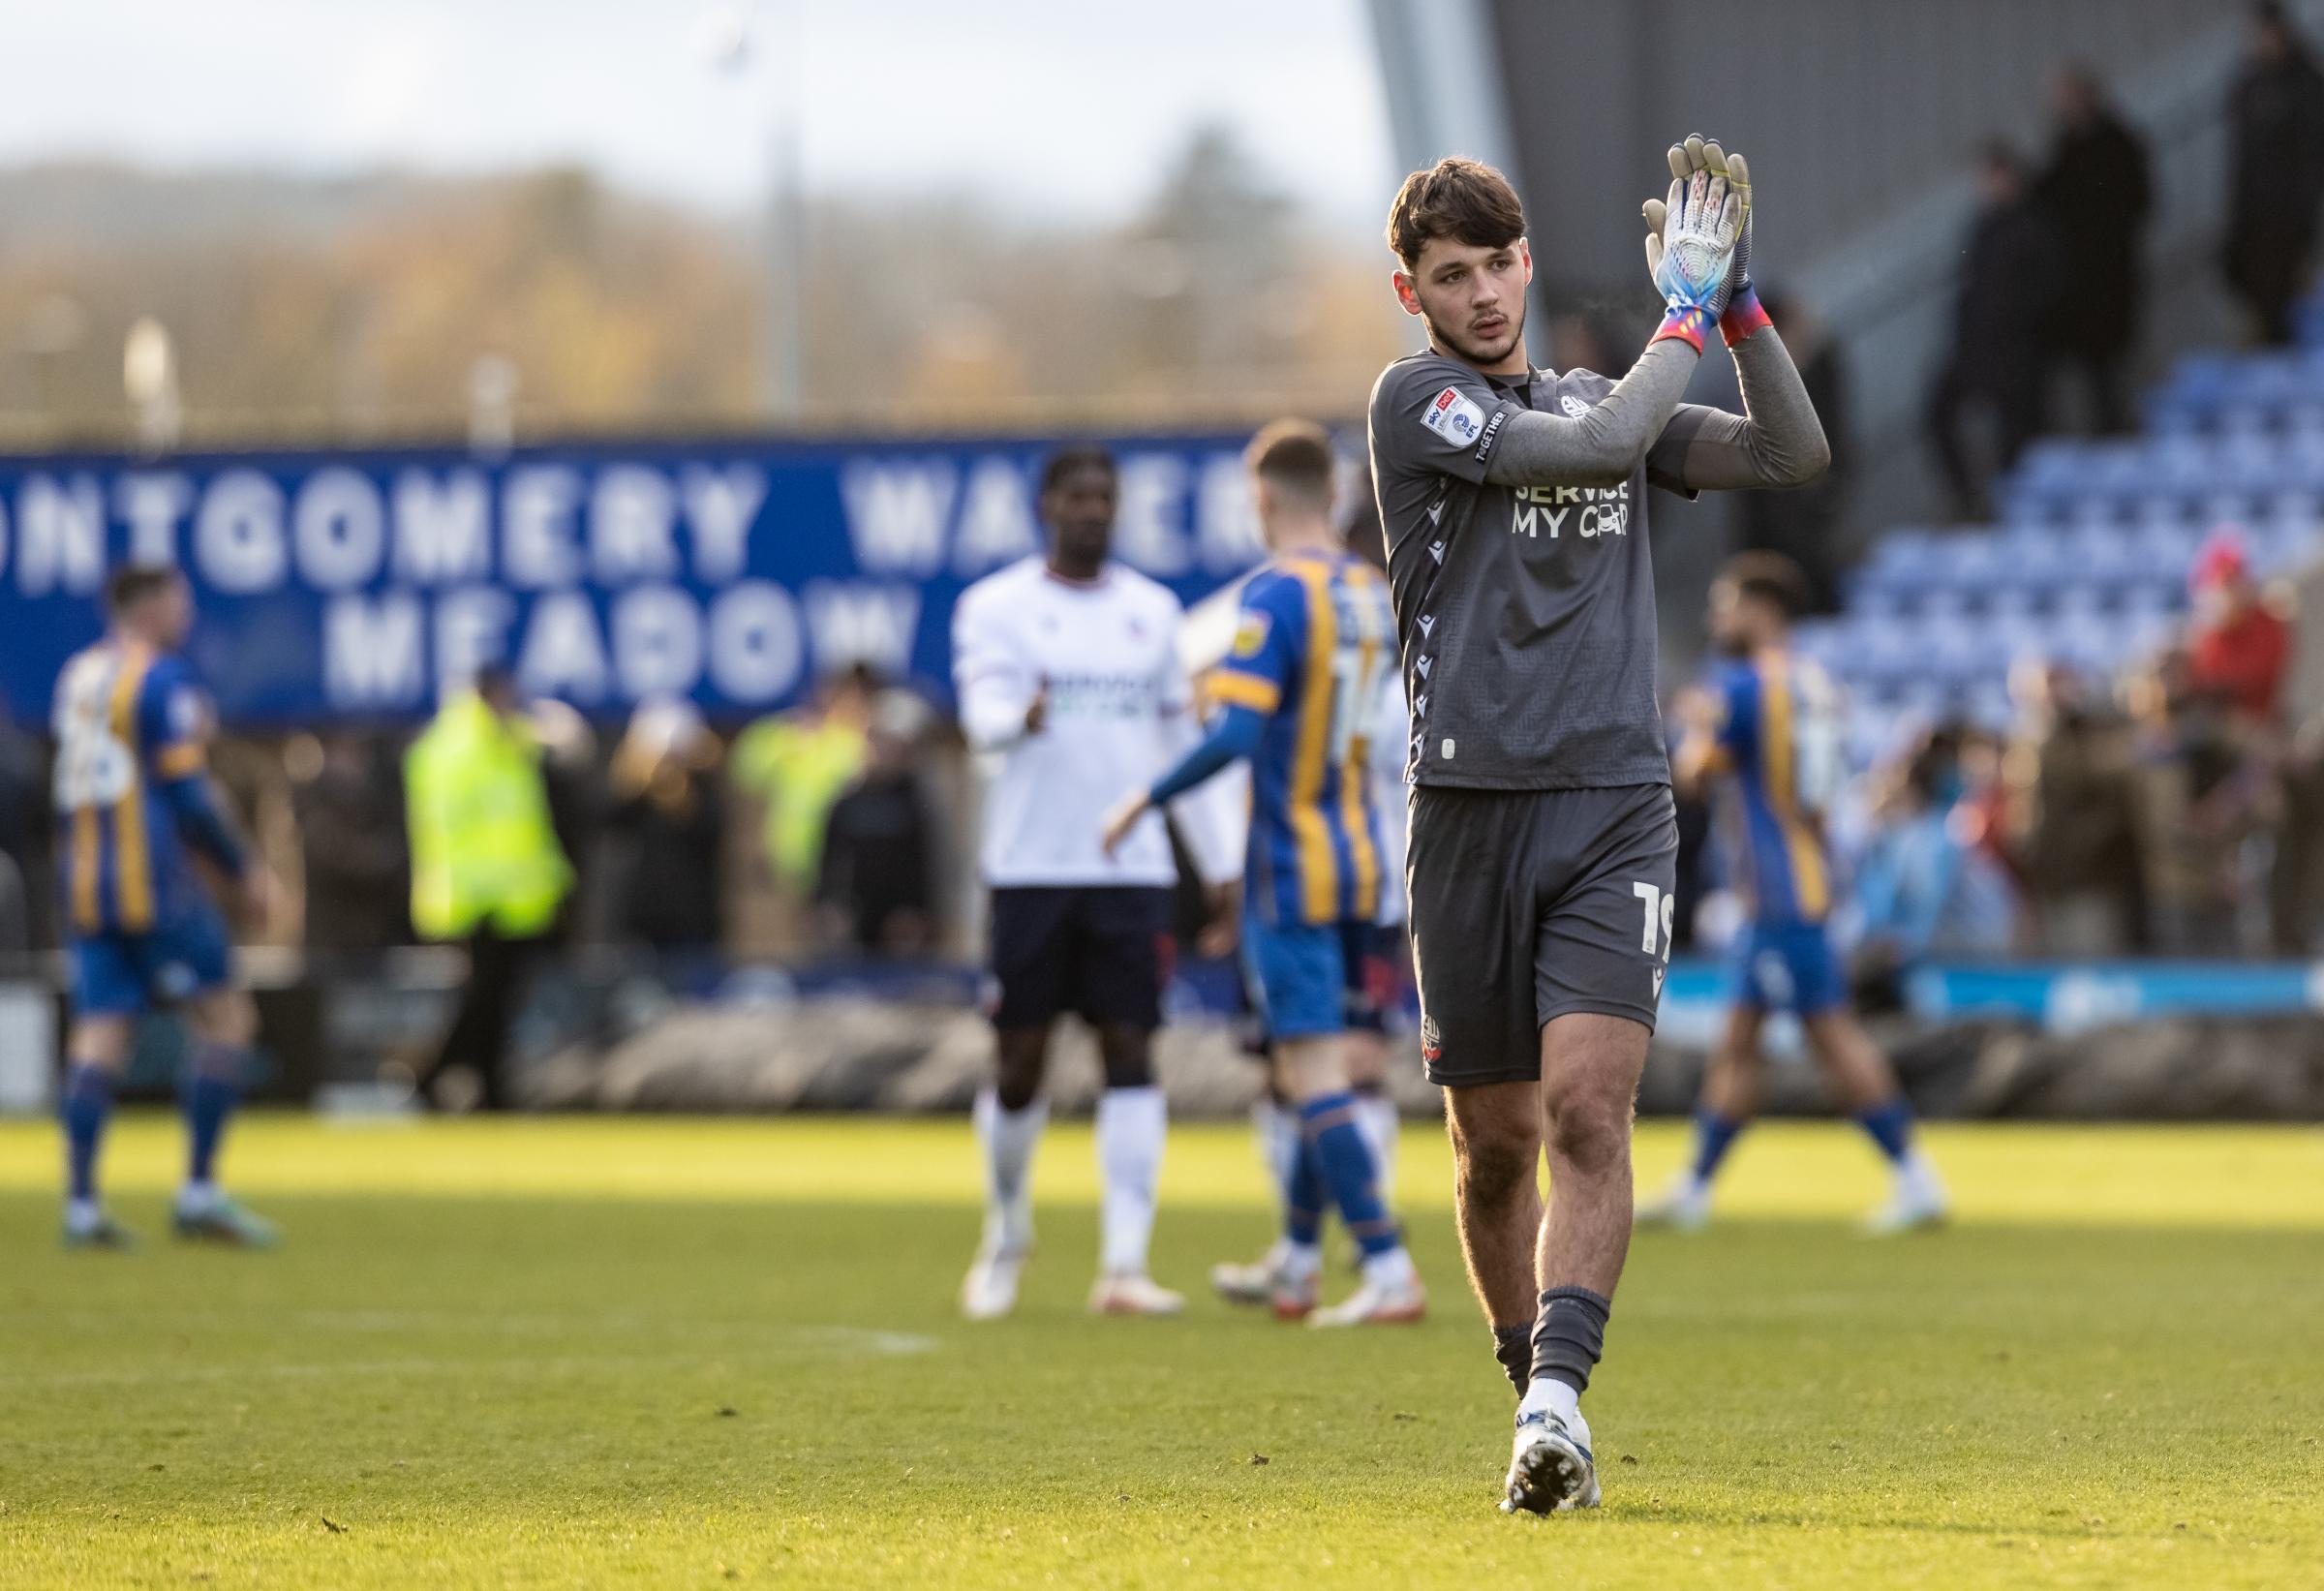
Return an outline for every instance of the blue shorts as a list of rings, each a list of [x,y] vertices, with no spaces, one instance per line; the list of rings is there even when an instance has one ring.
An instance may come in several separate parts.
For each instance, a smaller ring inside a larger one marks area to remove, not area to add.
[[[1322,925],[1269,925],[1254,917],[1246,917],[1241,931],[1246,975],[1265,1030],[1271,1039],[1298,1039],[1381,1029],[1382,1006],[1380,997],[1382,931],[1369,921],[1350,920]]]
[[[1815,1017],[1846,1005],[1848,996],[1846,981],[1824,923],[1779,923],[1749,924],[1736,938],[1731,960],[1732,996],[1734,1003],[1749,1010],[1788,1011],[1802,1017]]]
[[[226,988],[231,976],[231,952],[224,921],[212,910],[188,912],[164,926],[145,933],[106,932],[73,938],[68,948],[72,1003],[76,1014],[85,1016],[133,1016],[154,1004],[183,1001]]]

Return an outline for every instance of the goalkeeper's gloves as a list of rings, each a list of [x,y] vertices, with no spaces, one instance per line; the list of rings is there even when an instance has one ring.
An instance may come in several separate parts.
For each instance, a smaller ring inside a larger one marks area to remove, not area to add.
[[[1720,321],[1748,264],[1736,252],[1748,232],[1748,168],[1715,144],[1692,136],[1683,145],[1673,145],[1667,156],[1674,177],[1667,200],[1647,200],[1643,210],[1649,229],[1645,244],[1650,272],[1667,312],[1653,340],[1679,337],[1700,352],[1710,327]],[[1730,174],[1739,169],[1743,179],[1737,184]]]

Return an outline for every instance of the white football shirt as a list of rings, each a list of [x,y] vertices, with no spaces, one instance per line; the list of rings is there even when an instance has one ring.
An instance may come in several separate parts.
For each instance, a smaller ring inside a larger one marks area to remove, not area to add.
[[[1069,582],[1033,556],[995,572],[967,589],[954,612],[954,682],[963,729],[986,776],[981,858],[988,887],[1172,886],[1177,877],[1161,815],[1146,817],[1111,859],[1099,844],[1104,815],[1127,794],[1147,785],[1197,740],[1189,683],[1177,654],[1181,605],[1166,588],[1121,564],[1109,564],[1094,582]],[[1199,790],[1172,807],[1198,869],[1212,883],[1238,876],[1240,861],[1221,828],[1217,804]],[[1041,729],[1024,733],[1026,709],[1044,688],[1048,705]]]

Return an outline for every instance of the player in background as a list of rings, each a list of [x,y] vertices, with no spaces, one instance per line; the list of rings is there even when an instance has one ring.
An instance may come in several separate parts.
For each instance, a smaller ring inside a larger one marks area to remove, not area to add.
[[[57,744],[54,789],[72,1009],[63,1112],[69,1184],[63,1234],[69,1247],[124,1248],[135,1239],[102,1206],[97,1176],[103,1138],[138,1015],[159,1000],[185,1011],[194,1042],[182,1097],[191,1148],[187,1176],[172,1205],[172,1230],[178,1237],[262,1247],[275,1241],[275,1229],[223,1193],[215,1178],[218,1149],[249,1067],[257,1018],[250,996],[232,984],[228,928],[195,872],[189,853],[200,855],[237,885],[252,919],[263,919],[270,895],[268,876],[225,819],[205,771],[209,712],[177,652],[192,627],[193,606],[188,585],[174,568],[133,566],[115,571],[107,584],[107,634],[68,661],[56,687],[53,724]]]
[[[1379,1198],[1375,1158],[1358,1119],[1346,1047],[1351,984],[1359,985],[1379,907],[1381,860],[1368,757],[1393,627],[1384,585],[1371,566],[1350,556],[1331,517],[1333,456],[1328,435],[1307,422],[1278,421],[1256,436],[1246,455],[1270,564],[1244,586],[1235,646],[1209,683],[1220,708],[1209,733],[1168,772],[1125,797],[1106,818],[1103,837],[1109,854],[1127,840],[1153,810],[1189,793],[1238,759],[1252,764],[1241,939],[1281,1081],[1299,1109],[1302,1143],[1286,1175],[1282,1254],[1269,1280],[1275,1315],[1330,1327],[1420,1320],[1425,1297],[1395,1223]],[[1329,1199],[1362,1250],[1362,1283],[1344,1303],[1319,1311],[1320,1223]]]
[[[1664,978],[1677,835],[1655,683],[1657,631],[1646,517],[1648,485],[1680,491],[1804,484],[1826,467],[1829,449],[1792,362],[1748,287],[1749,172],[1715,144],[1695,138],[1670,150],[1670,192],[1646,205],[1648,267],[1668,313],[1624,379],[1533,368],[1523,343],[1530,263],[1521,203],[1503,176],[1472,161],[1449,160],[1406,179],[1388,223],[1399,303],[1426,324],[1428,351],[1391,363],[1372,392],[1367,428],[1412,713],[1408,884],[1424,1063],[1446,1093],[1463,1250],[1503,1366],[1521,1393],[1503,1507],[1538,1512],[1595,1505],[1600,1489],[1579,1398],[1598,1361],[1632,1226],[1631,1117]],[[1741,417],[1679,401],[1713,325],[1731,349],[1748,414]],[[1545,1209],[1537,1176],[1545,1149],[1552,1185]]]
[[[1751,552],[1731,559],[1713,585],[1708,623],[1723,658],[1710,691],[1690,698],[1688,730],[1672,771],[1682,792],[1718,780],[1728,798],[1722,812],[1725,848],[1750,905],[1750,919],[1734,942],[1732,1004],[1709,1062],[1697,1111],[1694,1154],[1664,1195],[1639,1209],[1639,1220],[1693,1231],[1708,1220],[1712,1180],[1729,1147],[1758,1111],[1762,1081],[1761,1028],[1770,1011],[1793,1012],[1833,1097],[1871,1137],[1894,1174],[1892,1197],[1865,1223],[1871,1232],[1891,1233],[1937,1225],[1947,1212],[1942,1180],[1914,1142],[1912,1115],[1891,1069],[1849,1009],[1845,976],[1828,935],[1835,874],[1824,837],[1824,818],[1843,774],[1837,706],[1831,685],[1815,664],[1790,651],[1789,625],[1806,600],[1805,575],[1780,553]]]
[[[1048,460],[1039,499],[1050,549],[987,576],[963,594],[954,618],[954,672],[963,725],[972,750],[991,760],[983,810],[982,872],[990,891],[997,1074],[975,1101],[975,1124],[988,1165],[988,1211],[983,1241],[962,1290],[962,1308],[973,1320],[1009,1313],[1033,1241],[1030,1171],[1048,1111],[1040,1094],[1055,1020],[1071,1011],[1095,1028],[1106,1083],[1096,1113],[1096,1145],[1103,1184],[1101,1271],[1088,1302],[1095,1313],[1176,1314],[1183,1300],[1148,1277],[1147,1255],[1166,1132],[1165,1099],[1152,1075],[1151,1048],[1167,968],[1174,859],[1162,821],[1146,821],[1112,854],[1099,845],[1102,819],[1125,774],[1161,770],[1197,739],[1189,684],[1177,655],[1181,606],[1164,587],[1109,558],[1118,487],[1114,458],[1097,446],[1073,446]],[[1188,843],[1214,893],[1231,890],[1235,870],[1215,813],[1189,803],[1177,812]]]

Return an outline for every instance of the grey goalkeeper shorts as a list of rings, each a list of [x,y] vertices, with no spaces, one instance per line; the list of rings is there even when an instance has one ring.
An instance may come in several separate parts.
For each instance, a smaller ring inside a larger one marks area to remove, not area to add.
[[[1628,1018],[1653,1029],[1667,962],[1677,842],[1674,807],[1667,784],[1572,790],[1505,792],[1418,785],[1411,792],[1407,866],[1412,939],[1422,1014],[1422,1053],[1428,1081],[1445,1087],[1540,1079],[1541,1030],[1553,1018],[1581,1011]]]

